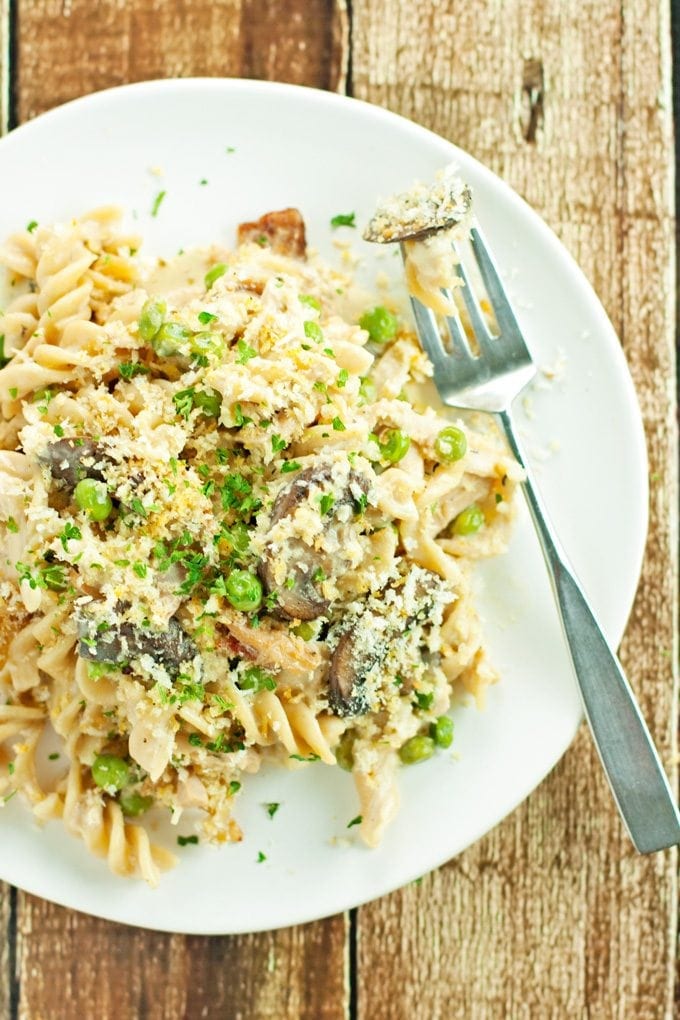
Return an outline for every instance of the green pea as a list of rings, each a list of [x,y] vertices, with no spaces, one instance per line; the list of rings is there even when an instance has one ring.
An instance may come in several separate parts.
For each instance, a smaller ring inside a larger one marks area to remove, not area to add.
[[[113,506],[105,483],[91,478],[83,478],[76,486],[74,492],[75,502],[79,509],[84,510],[93,521],[100,522],[106,520],[111,514]]]
[[[459,513],[452,523],[451,530],[454,535],[465,536],[473,534],[479,531],[483,526],[485,522],[484,514],[482,510],[477,504],[473,503]]]
[[[234,552],[241,554],[245,553],[248,549],[250,540],[247,526],[242,522],[237,522],[224,532],[224,537]]]
[[[207,417],[217,418],[220,414],[222,401],[221,395],[213,390],[206,390],[204,391],[198,391],[194,394],[193,401],[194,406],[200,409],[203,414]]]
[[[410,438],[399,429],[392,429],[387,432],[382,442],[379,444],[382,457],[392,463],[396,463],[404,457],[410,448]]]
[[[161,327],[163,323],[167,308],[165,300],[149,299],[143,305],[138,323],[138,329],[140,337],[146,342],[152,341]]]
[[[354,738],[353,734],[345,733],[341,738],[337,746],[334,750],[336,761],[339,767],[346,771],[352,771],[354,764],[354,756],[353,752]]]
[[[360,403],[364,404],[374,402],[377,397],[377,391],[375,383],[369,376],[365,377],[362,377],[359,390]]]
[[[91,769],[92,776],[96,784],[107,791],[119,790],[129,784],[130,778],[130,768],[123,758],[110,754],[100,754],[95,759]]]
[[[465,434],[461,429],[455,426],[446,426],[438,435],[435,441],[435,450],[440,460],[447,462],[453,462],[462,459],[467,450],[467,442]]]
[[[127,791],[122,793],[119,798],[119,804],[125,815],[130,816],[137,816],[145,812],[150,809],[154,802],[153,797],[149,796],[144,796],[134,791]]]
[[[414,764],[431,758],[434,753],[435,747],[435,742],[431,737],[422,735],[416,735],[408,740],[401,748],[399,752],[399,756],[403,764]]]
[[[453,733],[454,729],[452,719],[448,716],[444,715],[439,717],[430,725],[430,735],[438,747],[443,748],[449,748],[453,740]]]
[[[204,279],[206,290],[209,290],[215,282],[218,279],[227,272],[228,266],[223,263],[218,263],[211,267],[206,274]]]
[[[168,357],[178,354],[183,346],[191,339],[193,334],[188,328],[177,322],[164,322],[154,337],[152,343],[152,345],[157,354],[162,357]]]
[[[398,323],[396,316],[383,306],[376,306],[363,314],[359,321],[359,325],[368,332],[371,340],[376,343],[383,344],[393,339],[397,333]]]
[[[263,592],[262,585],[257,576],[244,569],[233,569],[225,580],[225,591],[227,599],[235,609],[245,612],[249,612],[258,609],[262,601]]]
[[[207,356],[212,355],[221,358],[225,351],[225,344],[223,338],[219,333],[212,331],[201,331],[192,335],[190,339],[190,347],[193,354]]]

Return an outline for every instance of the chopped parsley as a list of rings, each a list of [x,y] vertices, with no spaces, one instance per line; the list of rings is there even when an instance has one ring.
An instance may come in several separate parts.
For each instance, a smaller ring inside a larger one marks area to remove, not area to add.
[[[427,692],[415,691],[415,696],[417,708],[423,711],[426,711],[430,709],[433,702],[434,696],[434,692]]]
[[[273,676],[268,673],[258,666],[254,666],[245,670],[237,680],[238,687],[242,690],[251,690],[257,693],[264,690],[272,691],[276,689],[276,682]]]
[[[253,419],[243,414],[241,404],[236,402],[233,414],[235,425],[238,427],[243,427],[253,422]]]
[[[237,343],[238,356],[236,360],[237,364],[245,365],[251,359],[257,356],[257,351],[253,348],[249,346],[245,340],[239,339]]]
[[[27,224],[26,229],[29,233],[33,233],[35,231],[38,226],[38,222],[34,220],[32,220]]]
[[[137,361],[133,362],[129,361],[119,363],[118,370],[120,377],[128,381],[140,374],[148,374],[149,370],[148,367]]]
[[[300,303],[319,311],[321,310],[321,306],[320,302],[317,298],[312,295],[306,294],[300,294],[299,299]]]
[[[333,419],[332,424],[333,430],[338,431],[345,431],[346,427],[342,420],[337,416]]]
[[[280,807],[280,803],[276,802],[271,802],[264,805],[269,816],[271,819],[276,814]]]
[[[335,497],[332,493],[324,493],[319,499],[320,511],[323,516],[330,512],[334,505]]]
[[[68,540],[79,540],[82,538],[82,534],[79,528],[75,525],[67,521],[59,536],[63,549],[67,551]]]
[[[190,414],[193,409],[194,404],[195,390],[194,386],[177,392],[173,396],[173,402],[175,406],[177,414],[188,420]]]
[[[337,228],[341,226],[356,227],[355,216],[357,215],[353,212],[345,214],[337,214],[331,218],[330,223],[332,228]]]
[[[354,826],[361,824],[363,820],[362,815],[358,815],[349,822],[347,826],[348,829]]]
[[[312,320],[306,320],[304,323],[304,333],[307,338],[310,339],[316,343],[320,343],[323,339],[323,331],[317,322]]]
[[[336,380],[336,386],[339,388],[343,388],[346,384],[349,377],[349,373],[347,369],[343,367],[340,371]]]
[[[159,211],[161,205],[166,195],[166,191],[162,190],[156,195],[152,204],[151,211],[151,216],[155,218]]]
[[[299,470],[301,468],[301,464],[294,460],[284,462],[281,466],[281,473],[288,473]]]
[[[199,841],[197,835],[191,835],[189,836],[178,836],[177,841],[178,845],[183,847],[189,845],[197,845]]]
[[[276,453],[281,451],[285,449],[287,445],[286,441],[278,434],[272,434],[271,439],[272,451]]]
[[[267,859],[266,855],[261,851],[258,851],[257,863],[260,863],[266,861]]]
[[[58,438],[62,438],[65,434],[64,428],[59,424],[55,424],[53,428],[53,432]]]
[[[11,516],[7,519],[6,524],[7,530],[15,534],[19,532],[19,528],[14,518]]]
[[[16,387],[11,387],[9,390],[10,395],[12,399],[16,399],[18,395],[18,388]]]
[[[311,755],[305,756],[298,754],[293,754],[289,755],[289,758],[295,760],[303,762],[315,762],[320,760],[320,755],[313,753]]]
[[[237,781],[230,781],[228,789],[230,796],[233,796],[240,791],[241,787],[241,783]]]
[[[207,311],[201,311],[198,315],[198,319],[201,324],[206,325],[216,320],[218,316],[214,314]]]
[[[143,563],[138,561],[133,564],[132,568],[135,574],[139,577],[143,579],[147,576],[147,565]]]
[[[60,756],[59,752],[53,752],[48,755],[48,760],[53,761],[57,760],[61,757]]]

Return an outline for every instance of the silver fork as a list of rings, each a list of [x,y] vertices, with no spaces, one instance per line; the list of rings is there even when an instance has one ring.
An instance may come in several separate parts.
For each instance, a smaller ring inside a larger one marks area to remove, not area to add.
[[[549,573],[585,711],[602,764],[621,815],[636,849],[645,854],[680,844],[680,815],[659,757],[623,669],[604,636],[549,521],[544,505],[532,482],[531,475],[511,417],[512,402],[537,372],[493,261],[478,226],[471,227],[470,245],[498,325],[498,335],[492,334],[465,264],[464,255],[454,244],[460,261],[459,270],[465,284],[460,290],[478,349],[473,351],[459,313],[447,318],[451,354],[446,349],[433,312],[412,296],[411,300],[420,340],[434,367],[434,379],[442,401],[449,406],[494,413],[503,429],[513,454],[526,473],[523,488]]]

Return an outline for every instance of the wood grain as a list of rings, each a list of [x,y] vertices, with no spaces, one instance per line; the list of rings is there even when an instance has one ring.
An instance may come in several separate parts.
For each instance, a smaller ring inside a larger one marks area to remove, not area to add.
[[[193,938],[146,932],[104,922],[19,893],[17,913],[18,1016],[27,1020],[70,1020],[78,1016],[125,1020],[174,1020],[218,1017],[222,1020],[340,1020],[347,1013],[346,920],[343,916],[301,928],[237,938]],[[166,76],[215,75],[271,78],[334,88],[344,72],[344,20],[326,0],[288,0],[285,6],[253,0],[179,0],[170,4],[159,0],[103,0],[95,5],[87,0],[20,0],[17,9],[14,105],[20,122],[81,94],[129,81]],[[4,1005],[0,989],[0,1017],[10,1016]],[[0,934],[6,917],[0,912]]]
[[[14,909],[15,892],[7,885],[0,882],[0,1018],[9,1017],[14,1004],[13,995],[15,988],[13,975],[15,954]],[[10,21],[9,0],[0,0],[0,135],[5,134],[8,128],[10,104]]]
[[[334,89],[341,82],[346,54],[342,47],[344,19],[332,0],[286,0],[286,4],[250,0],[100,0],[95,5],[89,0],[17,0],[16,29],[18,59],[15,80],[15,104],[19,123],[79,95],[128,82],[165,77],[216,76],[265,78]]]
[[[344,918],[259,935],[208,938],[158,934],[113,924],[59,908],[37,898],[25,897],[20,915],[18,942],[20,999],[18,1015],[21,1020],[71,1020],[76,1017],[119,1018],[162,1020],[213,1018],[241,1020],[336,1020],[345,1016],[345,978],[342,965],[346,935]]]
[[[667,6],[654,0],[546,0],[541,4],[520,0],[399,4],[396,0],[355,0],[353,7],[353,93],[412,117],[455,141],[496,170],[543,214],[578,259],[604,302],[626,350],[643,411],[650,457],[651,525],[642,580],[621,654],[669,771],[674,770],[677,681],[672,664],[677,581],[673,496],[677,489],[677,454],[673,418],[673,287],[672,150]],[[587,734],[582,732],[565,759],[535,794],[496,831],[424,882],[360,910],[358,925],[358,1018],[374,1020],[464,1020],[537,1017],[671,1019],[677,893],[674,851],[639,859],[623,834]],[[528,80],[543,80],[545,95],[536,97],[527,86]],[[395,987],[394,974],[409,975]]]

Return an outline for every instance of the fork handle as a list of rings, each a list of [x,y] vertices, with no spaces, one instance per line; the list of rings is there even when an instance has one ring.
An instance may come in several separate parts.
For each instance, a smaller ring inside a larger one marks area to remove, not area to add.
[[[535,489],[508,410],[498,415],[514,455],[525,471],[524,492],[539,538],[560,612],[561,622],[578,682],[585,711],[603,767],[619,810],[635,847],[641,853],[654,852],[680,843],[680,815],[656,749],[629,683],[618,659],[605,638],[599,625],[555,535],[540,497]]]

